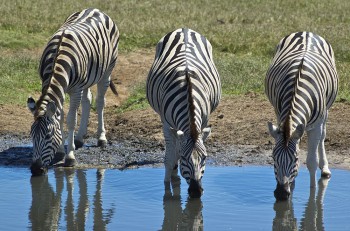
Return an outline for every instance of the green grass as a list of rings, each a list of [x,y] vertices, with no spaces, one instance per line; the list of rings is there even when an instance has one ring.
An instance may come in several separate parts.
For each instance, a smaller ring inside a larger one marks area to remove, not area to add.
[[[96,7],[107,13],[116,23],[120,31],[120,50],[121,54],[135,50],[146,48],[153,49],[161,37],[170,31],[182,27],[188,27],[197,31],[206,36],[213,46],[215,62],[222,79],[223,92],[227,95],[242,94],[252,91],[263,95],[263,81],[276,45],[284,36],[293,32],[306,30],[314,32],[326,38],[332,45],[335,52],[337,67],[340,79],[340,90],[338,99],[350,100],[350,29],[350,1],[338,0],[311,0],[307,1],[297,0],[209,0],[173,1],[153,0],[146,1],[134,0],[124,0],[116,1],[110,0],[68,1],[40,0],[36,1],[22,0],[3,1],[0,11],[0,47],[1,56],[0,60],[1,76],[0,88],[1,96],[0,103],[8,102],[23,105],[22,99],[27,97],[29,92],[40,93],[40,81],[38,81],[37,68],[40,57],[27,55],[23,55],[23,50],[39,54],[51,36],[71,13],[90,7]],[[132,97],[127,103],[131,105],[144,105],[144,93],[141,87],[136,89]],[[9,86],[17,91],[8,91]]]
[[[126,111],[141,109],[149,106],[148,102],[146,98],[146,92],[144,84],[140,84],[137,86],[133,88],[132,91],[133,92],[123,104],[119,107],[116,110],[117,113],[122,113]]]
[[[36,92],[40,92],[41,88],[41,82],[38,76],[37,71],[37,57],[33,57],[28,54],[24,52],[22,53],[16,53],[16,55],[7,57],[7,55],[0,57],[0,71],[1,75],[0,82],[0,104],[17,104],[26,105],[27,97],[31,95]]]

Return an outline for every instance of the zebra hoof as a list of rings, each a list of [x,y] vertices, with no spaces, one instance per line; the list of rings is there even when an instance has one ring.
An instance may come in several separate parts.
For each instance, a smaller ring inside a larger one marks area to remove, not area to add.
[[[74,159],[65,159],[64,167],[74,167],[77,163],[78,162]]]
[[[75,148],[76,150],[83,147],[84,144],[85,143],[79,140],[75,139],[74,142]]]
[[[107,146],[107,140],[98,140],[97,146],[99,147],[103,147],[102,148]]]
[[[56,165],[62,162],[64,162],[65,154],[64,152],[58,152],[60,151],[56,152],[54,157],[51,161],[50,165]]]
[[[331,178],[331,173],[329,172],[322,172],[321,174],[321,178],[327,179]]]

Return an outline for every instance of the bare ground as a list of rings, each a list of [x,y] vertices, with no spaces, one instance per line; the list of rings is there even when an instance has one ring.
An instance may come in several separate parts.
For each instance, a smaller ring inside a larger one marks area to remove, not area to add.
[[[80,166],[85,167],[99,167],[98,166],[123,168],[144,165],[161,165],[163,160],[164,145],[159,117],[151,108],[121,113],[116,113],[116,108],[127,98],[133,87],[145,80],[154,57],[153,51],[143,50],[120,55],[117,66],[113,74],[113,80],[116,85],[120,96],[116,97],[108,90],[105,114],[106,127],[108,133],[109,145],[104,150],[93,146],[95,142],[94,135],[97,125],[96,114],[93,110],[91,115],[87,140],[87,145],[76,151],[76,156]],[[267,131],[267,121],[275,121],[273,109],[264,95],[256,95],[251,93],[243,96],[224,97],[216,111],[211,116],[212,133],[206,144],[209,158],[208,163],[216,165],[272,165],[271,153],[274,141]],[[29,134],[32,121],[32,116],[25,106],[0,105],[1,112],[0,119],[0,165],[29,165],[31,152]],[[327,130],[326,150],[330,166],[334,167],[350,169],[349,143],[350,139],[350,104],[345,102],[338,102],[331,108]],[[301,161],[305,163],[306,137],[301,142]]]

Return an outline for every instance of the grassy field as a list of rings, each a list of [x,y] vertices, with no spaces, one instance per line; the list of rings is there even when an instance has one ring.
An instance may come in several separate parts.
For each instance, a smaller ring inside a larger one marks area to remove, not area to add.
[[[350,1],[338,0],[311,0],[307,1],[297,0],[214,0],[174,1],[152,0],[147,1],[137,0],[87,0],[66,1],[40,0],[36,1],[22,0],[9,1],[1,0],[0,16],[0,66],[0,104],[12,103],[24,106],[28,95],[40,92],[41,88],[37,70],[41,52],[50,37],[71,13],[90,7],[96,7],[107,13],[117,24],[121,33],[120,44],[120,54],[140,49],[148,48],[153,49],[160,38],[168,32],[180,27],[187,27],[195,30],[206,36],[213,46],[215,61],[223,82],[223,91],[225,95],[238,94],[244,94],[248,92],[263,94],[263,81],[275,48],[280,39],[289,33],[305,30],[315,32],[327,39],[333,46],[335,53],[338,72],[340,79],[340,92],[338,99],[350,100],[350,42],[349,38],[350,34]],[[144,97],[138,92],[137,96]]]

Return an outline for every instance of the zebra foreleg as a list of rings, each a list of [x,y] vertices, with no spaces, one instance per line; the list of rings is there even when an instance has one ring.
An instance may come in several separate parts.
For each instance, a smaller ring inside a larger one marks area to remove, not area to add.
[[[178,176],[178,162],[179,158],[178,154],[179,144],[179,140],[183,135],[184,134],[180,132],[178,135],[177,131],[173,129],[166,125],[163,125],[163,130],[165,141],[166,146],[165,151],[164,166],[165,164],[165,173],[164,182],[170,182],[172,177],[174,177]]]
[[[77,149],[82,147],[84,143],[84,138],[87,133],[88,120],[89,120],[91,106],[92,100],[92,96],[91,92],[89,88],[88,88],[83,91],[83,92],[81,104],[82,106],[82,110],[80,124],[78,132],[75,137],[74,142],[76,150]]]
[[[307,163],[307,167],[309,171],[310,175],[310,187],[314,188],[315,186],[316,188],[316,172],[318,165],[318,147],[320,143],[321,139],[322,129],[322,125],[319,125],[307,132],[308,140],[308,147],[307,160],[306,158]]]
[[[67,148],[67,152],[65,160],[65,166],[67,167],[71,167],[76,165],[76,160],[74,154],[75,147],[74,140],[74,131],[77,121],[77,111],[81,101],[82,95],[82,91],[78,92],[70,95],[70,106],[69,111],[67,117],[68,139],[67,137],[68,144]]]
[[[109,86],[109,80],[106,82],[102,82],[98,83],[97,88],[96,104],[96,108],[98,116],[98,128],[97,133],[98,141],[97,146],[102,146],[102,147],[107,145],[106,133],[104,123],[104,114],[105,98],[105,94]]]
[[[60,125],[62,140],[62,142],[55,154],[54,157],[51,162],[50,165],[59,165],[64,163],[65,157],[66,154],[64,145],[65,143],[64,127],[64,111],[63,109],[61,110]]]
[[[326,123],[328,115],[328,111],[326,114],[326,117],[323,123],[322,130],[321,140],[318,148],[319,160],[319,167],[321,171],[321,177],[325,178],[329,178],[331,177],[331,173],[328,166],[328,161],[326,155],[324,142],[326,137]]]

